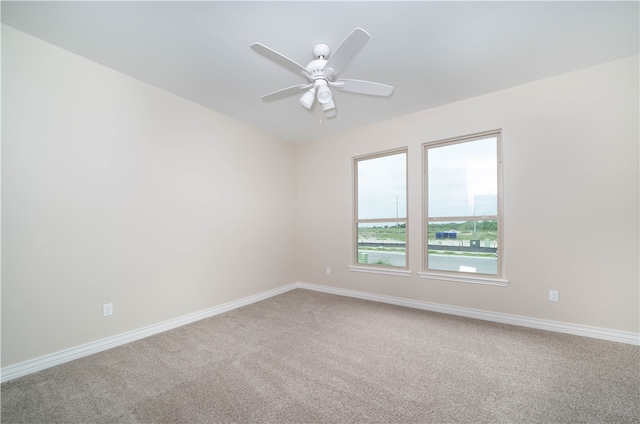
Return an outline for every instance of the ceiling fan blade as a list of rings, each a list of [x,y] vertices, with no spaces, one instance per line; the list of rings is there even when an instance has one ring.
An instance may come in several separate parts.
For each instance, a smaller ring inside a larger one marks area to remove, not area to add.
[[[262,100],[267,101],[272,101],[277,100],[299,93],[303,90],[312,87],[312,84],[302,84],[282,89],[265,95],[261,97]]]
[[[267,58],[282,66],[299,75],[307,72],[306,68],[289,58],[259,43],[254,43],[250,46],[253,50],[261,54]]]
[[[356,56],[369,40],[370,36],[367,32],[360,28],[356,28],[334,51],[330,56],[324,68],[330,67],[334,69],[334,74],[340,73],[352,59]]]
[[[367,81],[350,79],[341,79],[335,82],[329,82],[330,85],[344,91],[377,96],[389,96],[393,91],[393,87],[391,86],[379,83]]]

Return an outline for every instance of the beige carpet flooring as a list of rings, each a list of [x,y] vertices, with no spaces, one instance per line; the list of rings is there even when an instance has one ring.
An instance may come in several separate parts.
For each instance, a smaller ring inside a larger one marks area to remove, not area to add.
[[[2,384],[2,423],[640,423],[640,347],[451,316],[305,290],[297,289],[261,302]]]

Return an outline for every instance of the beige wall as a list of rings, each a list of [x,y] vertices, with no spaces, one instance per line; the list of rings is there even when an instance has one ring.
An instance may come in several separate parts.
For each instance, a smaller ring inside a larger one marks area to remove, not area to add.
[[[238,122],[4,26],[2,30],[2,367],[194,312],[295,282],[295,146],[272,138]],[[102,303],[113,302],[114,316],[102,318]]]
[[[4,26],[2,34],[2,367],[133,330],[299,281],[425,301],[638,333],[639,180],[638,169],[638,58],[627,59],[425,111],[298,147],[276,140],[248,126]],[[498,128],[504,131],[506,252],[508,288],[419,279],[421,264],[421,143]],[[408,145],[410,166],[410,266],[413,273],[409,278],[351,272],[351,157],[359,155]],[[109,318],[101,317],[101,305],[113,301],[115,314]],[[560,290],[560,302],[547,302],[548,289]]]
[[[298,147],[298,276],[300,281],[424,301],[637,333],[639,329],[639,119],[638,56],[547,79],[417,113]],[[505,229],[504,249],[508,288],[421,279],[416,274],[422,269],[421,143],[494,129],[503,129]],[[409,257],[411,278],[351,272],[347,268],[352,258],[352,157],[408,145],[409,155]],[[548,302],[549,289],[559,290],[559,302]],[[325,267],[331,267],[332,275],[326,275]]]

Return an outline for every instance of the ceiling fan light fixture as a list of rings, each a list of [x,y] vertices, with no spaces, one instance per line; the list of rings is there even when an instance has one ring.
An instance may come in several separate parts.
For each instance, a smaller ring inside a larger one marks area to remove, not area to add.
[[[312,108],[314,100],[315,100],[315,87],[313,87],[310,89],[301,96],[300,100],[300,104],[304,106],[305,108],[310,109]]]
[[[332,99],[332,93],[327,84],[327,81],[323,79],[319,79],[315,81],[315,85],[317,88],[317,98],[320,103],[323,104],[330,102]]]
[[[324,103],[320,104],[322,105],[323,112],[326,118],[332,118],[336,116],[337,114],[334,101],[332,99],[327,102],[328,103]]]
[[[326,112],[335,109],[335,104],[333,100],[331,98],[328,102],[320,104],[322,105],[322,108],[325,113]]]

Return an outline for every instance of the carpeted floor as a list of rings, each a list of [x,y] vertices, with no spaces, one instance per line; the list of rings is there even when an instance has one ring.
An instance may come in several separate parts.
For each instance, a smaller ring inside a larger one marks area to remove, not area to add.
[[[630,345],[498,324],[298,289],[264,301],[85,358],[1,384],[3,423],[430,423],[640,423],[640,347]]]

